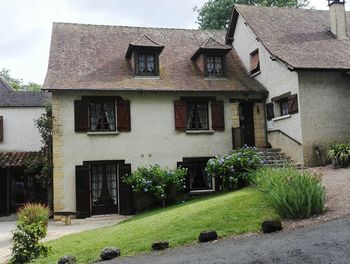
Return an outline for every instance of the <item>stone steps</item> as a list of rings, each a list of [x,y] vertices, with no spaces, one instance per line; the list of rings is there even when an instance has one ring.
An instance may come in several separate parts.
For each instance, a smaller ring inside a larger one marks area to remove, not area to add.
[[[274,149],[274,148],[269,149],[265,148],[267,149],[258,149],[258,153],[261,157],[262,159],[266,161],[266,165],[272,167],[277,167],[279,168],[288,167],[290,166],[299,169],[303,168],[302,164],[298,163],[297,163],[289,157],[283,152],[279,149],[278,148]]]

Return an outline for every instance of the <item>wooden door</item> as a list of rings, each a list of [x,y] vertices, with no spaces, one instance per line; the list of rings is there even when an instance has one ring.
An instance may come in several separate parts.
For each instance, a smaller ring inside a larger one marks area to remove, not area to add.
[[[9,214],[9,178],[6,170],[4,169],[2,170],[0,170],[0,215],[5,215]]]
[[[251,102],[241,102],[240,105],[240,117],[241,137],[241,142],[242,146],[246,145],[251,146],[255,146],[255,141],[254,124],[253,105],[255,105]]]

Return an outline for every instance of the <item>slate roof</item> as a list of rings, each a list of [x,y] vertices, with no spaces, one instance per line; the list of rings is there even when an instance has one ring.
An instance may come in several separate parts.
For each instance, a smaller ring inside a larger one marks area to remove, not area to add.
[[[290,68],[301,69],[325,69],[350,70],[350,39],[343,40],[339,40],[330,32],[330,15],[328,11],[309,9],[282,8],[270,7],[263,7],[239,5],[235,5],[227,35],[227,43],[231,43],[234,32],[238,14],[242,16],[269,52],[278,59],[288,64]],[[346,12],[348,29],[350,34],[350,12]]]
[[[40,152],[0,152],[0,168],[21,168],[25,166],[25,162],[29,160],[34,162],[38,161],[43,158],[42,157],[42,152],[38,151]]]
[[[195,62],[191,61],[191,57],[200,46],[209,38],[225,41],[225,31],[212,31],[177,29],[136,27],[91,25],[63,23],[54,23],[53,27],[48,69],[43,88],[49,90],[116,90],[139,91],[253,91],[265,94],[265,89],[253,79],[249,77],[236,52],[232,50],[227,54],[228,78],[217,80],[207,80],[200,72]],[[145,34],[153,43],[164,46],[159,58],[160,62],[160,78],[134,77],[131,63],[125,57],[129,44],[141,38]]]
[[[0,107],[41,107],[45,105],[45,103],[51,99],[51,94],[47,92],[36,92],[18,91],[14,91],[0,76]]]

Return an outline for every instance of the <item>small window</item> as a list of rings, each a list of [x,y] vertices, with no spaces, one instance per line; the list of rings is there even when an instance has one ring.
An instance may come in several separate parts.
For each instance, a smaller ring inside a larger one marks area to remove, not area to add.
[[[259,55],[259,51],[258,49],[256,50],[250,54],[250,74],[253,75],[260,72],[260,64]]]
[[[188,102],[187,105],[187,130],[207,130],[209,129],[208,114],[208,102]]]
[[[146,76],[152,76],[157,75],[156,66],[156,58],[155,54],[138,54],[137,59],[137,66],[136,73],[137,75]]]
[[[116,129],[115,101],[90,101],[89,107],[90,113],[89,112],[90,120],[90,130],[93,131],[115,131]]]
[[[222,76],[223,74],[223,60],[222,56],[207,56],[207,68],[206,70],[207,76]]]

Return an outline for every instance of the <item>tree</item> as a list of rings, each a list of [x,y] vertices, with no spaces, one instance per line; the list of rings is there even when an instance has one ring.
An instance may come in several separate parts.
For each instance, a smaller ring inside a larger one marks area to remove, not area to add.
[[[235,4],[256,5],[266,6],[287,7],[300,8],[309,6],[309,0],[209,0],[200,8],[194,6],[194,11],[198,13],[197,22],[199,25],[200,29],[207,29],[211,30],[218,29],[227,29],[232,11],[232,9]]]
[[[47,193],[48,203],[50,207],[52,204],[52,190],[53,168],[52,145],[52,134],[53,124],[52,105],[49,103],[45,105],[45,110],[39,118],[35,120],[35,124],[38,129],[42,139],[41,158],[38,160],[26,160],[25,163],[26,168],[25,171],[27,173],[35,173],[36,180],[40,183],[43,188],[47,189]]]
[[[41,85],[38,84],[33,82],[25,83],[24,83],[22,79],[18,79],[11,77],[10,72],[10,70],[5,68],[1,68],[3,69],[0,72],[0,77],[1,77],[16,91],[33,91],[37,92],[41,91]]]

